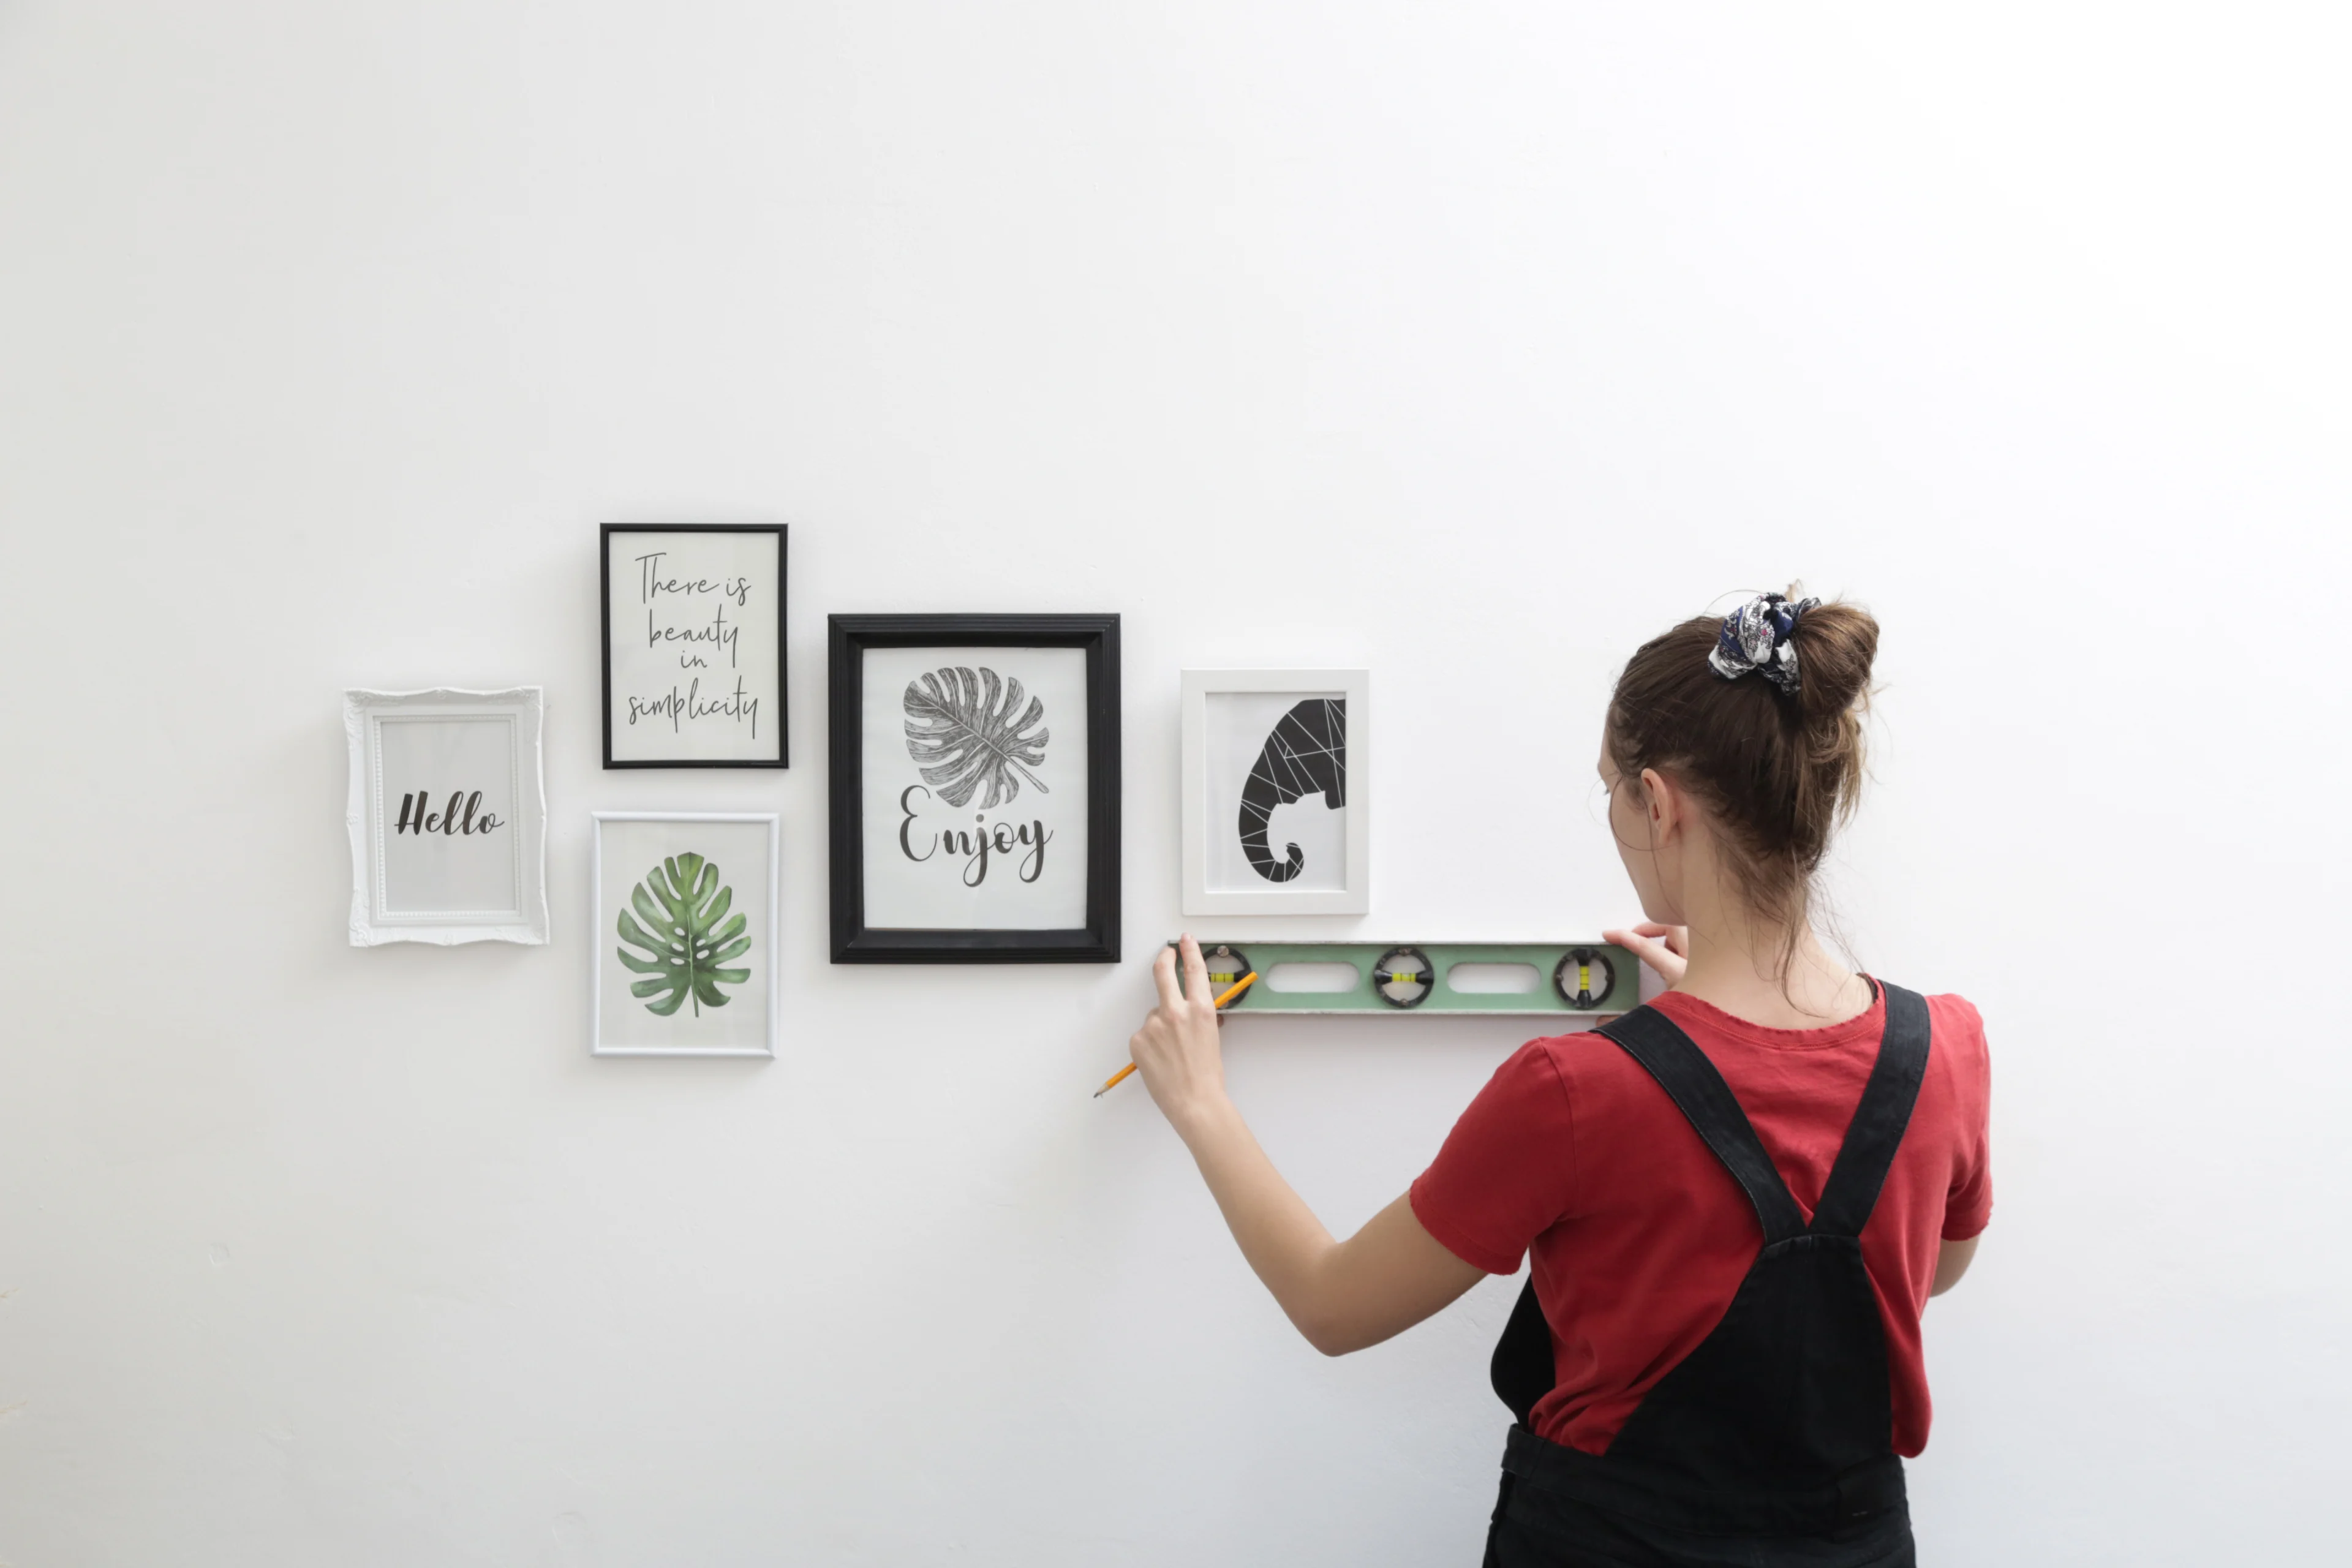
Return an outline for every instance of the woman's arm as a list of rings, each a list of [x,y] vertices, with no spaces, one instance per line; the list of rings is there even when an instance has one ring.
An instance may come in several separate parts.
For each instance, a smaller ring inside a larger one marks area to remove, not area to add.
[[[1931,1297],[1942,1294],[1955,1286],[1969,1269],[1981,1239],[1981,1235],[1958,1240],[1945,1240],[1941,1242],[1930,1291]]]
[[[1336,1241],[1275,1168],[1224,1092],[1216,1016],[1199,948],[1189,935],[1182,940],[1183,991],[1176,984],[1177,953],[1163,950],[1154,965],[1160,1002],[1130,1041],[1130,1051],[1153,1098],[1192,1154],[1246,1260],[1303,1335],[1319,1351],[1334,1356],[1376,1344],[1433,1314],[1471,1288],[1484,1274],[1429,1236],[1401,1195],[1345,1242]]]

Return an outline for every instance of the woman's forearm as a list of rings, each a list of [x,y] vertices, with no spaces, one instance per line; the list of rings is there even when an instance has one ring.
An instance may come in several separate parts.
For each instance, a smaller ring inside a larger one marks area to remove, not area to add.
[[[1405,1196],[1395,1200],[1345,1242],[1337,1242],[1274,1166],[1223,1090],[1218,1018],[1198,944],[1188,934],[1181,942],[1185,984],[1178,985],[1174,953],[1162,952],[1153,969],[1160,1001],[1129,1044],[1153,1099],[1189,1149],[1244,1258],[1296,1327],[1321,1352],[1336,1355],[1376,1343],[1416,1323],[1459,1296],[1481,1277],[1478,1269],[1448,1251],[1423,1230]]]
[[[1318,1269],[1339,1245],[1297,1194],[1277,1172],[1231,1101],[1221,1095],[1186,1116],[1179,1131],[1247,1262],[1303,1335],[1328,1353],[1336,1353],[1328,1293],[1319,1289]]]
[[[1425,1232],[1404,1195],[1391,1202],[1349,1238],[1337,1241],[1275,1168],[1232,1103],[1218,1096],[1178,1127],[1245,1258],[1297,1330],[1322,1353],[1337,1356],[1378,1344],[1440,1310],[1484,1277],[1481,1270],[1453,1254]]]

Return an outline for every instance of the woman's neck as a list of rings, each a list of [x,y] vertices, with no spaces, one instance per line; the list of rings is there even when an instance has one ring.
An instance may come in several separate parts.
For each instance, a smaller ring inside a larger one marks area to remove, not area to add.
[[[1833,958],[1805,922],[1799,922],[1792,943],[1790,925],[1763,919],[1728,896],[1697,901],[1703,906],[1688,910],[1688,963],[1685,975],[1674,989],[1704,1001],[1737,1017],[1768,1027],[1796,1029],[1819,1027],[1844,1021],[1867,1011],[1874,999],[1869,983]]]

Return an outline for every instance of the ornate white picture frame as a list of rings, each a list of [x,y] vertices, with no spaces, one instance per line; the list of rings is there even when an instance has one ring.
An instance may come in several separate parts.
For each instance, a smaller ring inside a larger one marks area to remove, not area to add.
[[[593,815],[591,1053],[602,1056],[773,1057],[780,1025],[781,829],[778,813],[598,812]]]
[[[351,763],[347,817],[354,882],[348,934],[355,947],[409,941],[446,945],[485,940],[543,945],[549,939],[545,868],[545,804],[542,763],[543,692],[538,687],[490,691],[443,689],[400,692],[357,689],[344,693],[343,711]]]
[[[1182,911],[1187,914],[1361,914],[1370,910],[1370,673],[1362,669],[1186,670],[1182,674]]]

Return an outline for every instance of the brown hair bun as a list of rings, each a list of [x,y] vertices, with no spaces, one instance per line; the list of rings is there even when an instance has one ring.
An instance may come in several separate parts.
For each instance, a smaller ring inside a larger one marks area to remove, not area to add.
[[[1605,747],[1622,780],[1634,782],[1645,768],[1670,775],[1698,796],[1725,832],[1731,866],[1746,901],[1761,914],[1790,923],[1792,943],[1809,908],[1811,885],[1834,830],[1857,805],[1864,765],[1864,716],[1878,638],[1877,621],[1860,605],[1833,602],[1799,606],[1784,637],[1795,651],[1794,690],[1760,678],[1761,666],[1729,675],[1713,658],[1734,616],[1696,616],[1641,646],[1622,671],[1608,709]]]
[[[1854,709],[1866,704],[1870,677],[1877,647],[1879,625],[1866,610],[1837,601],[1817,605],[1798,617],[1790,637],[1798,651],[1800,676],[1799,701],[1808,723],[1818,725],[1853,717]]]

